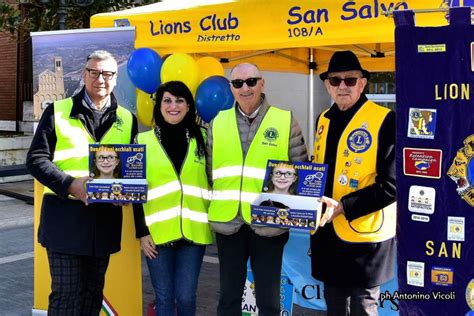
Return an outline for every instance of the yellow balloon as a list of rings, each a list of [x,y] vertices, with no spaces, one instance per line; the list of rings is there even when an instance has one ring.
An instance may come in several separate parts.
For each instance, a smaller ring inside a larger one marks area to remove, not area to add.
[[[153,117],[154,101],[151,97],[151,95],[139,89],[136,89],[137,101],[137,117],[140,122],[144,125],[150,127],[152,127],[153,123]]]
[[[194,95],[199,83],[199,67],[193,57],[187,54],[183,53],[175,53],[166,58],[162,65],[161,72],[161,80],[163,84],[169,81],[180,81],[184,83],[190,90]]]
[[[200,79],[199,81],[200,83],[209,77],[214,76],[224,76],[224,69],[221,63],[216,58],[208,56],[201,58],[197,60],[197,63],[199,67],[200,73]]]

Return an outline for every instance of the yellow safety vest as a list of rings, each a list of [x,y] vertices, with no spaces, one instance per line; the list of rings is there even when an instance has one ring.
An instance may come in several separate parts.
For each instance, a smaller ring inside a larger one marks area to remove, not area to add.
[[[288,160],[290,130],[291,126],[291,112],[271,106],[262,121],[251,144],[244,160],[239,132],[237,124],[236,109],[234,108],[219,112],[213,123],[213,141],[212,164],[213,190],[211,204],[209,210],[209,220],[216,222],[229,222],[236,217],[240,206],[243,218],[247,223],[251,223],[250,206],[261,192],[268,160]]]
[[[333,184],[333,198],[339,202],[345,195],[375,183],[376,171],[376,162],[380,128],[389,110],[368,100],[355,114],[343,132],[338,143]],[[346,218],[344,214],[340,214],[333,221],[334,228],[338,236],[343,240],[349,242],[380,242],[394,237],[396,229],[396,204],[392,203],[387,207],[356,219],[350,222]],[[323,163],[326,151],[326,143],[330,121],[323,115],[329,110],[325,110],[319,117],[318,125],[315,134],[314,153],[315,163]]]
[[[73,105],[73,101],[71,97],[54,102],[54,113],[55,131],[57,139],[53,160],[53,162],[59,169],[72,176],[77,178],[89,175],[89,144],[96,143],[88,131],[80,120],[75,118],[71,118],[70,115]],[[109,130],[105,133],[100,141],[100,144],[129,144],[130,142],[133,120],[133,116],[129,111],[119,105],[117,108],[117,118]],[[53,191],[45,187],[44,194],[54,194]]]
[[[179,175],[173,165],[152,129],[138,135],[138,143],[146,145],[146,175],[148,183],[148,200],[144,205],[145,219],[151,235],[156,244],[162,244],[184,238],[197,244],[212,244],[212,236],[208,222],[209,188],[206,172],[206,158],[197,156],[197,144],[194,137],[190,140],[186,156]]]

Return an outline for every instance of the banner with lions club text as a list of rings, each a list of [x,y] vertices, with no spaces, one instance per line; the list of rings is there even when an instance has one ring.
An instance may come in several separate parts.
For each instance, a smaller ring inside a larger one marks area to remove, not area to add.
[[[395,13],[396,78],[397,96],[397,183],[398,219],[397,235],[398,241],[398,291],[381,293],[386,297],[399,300],[400,315],[474,315],[474,309],[474,27],[471,23],[471,8],[452,8],[446,16],[449,21],[449,26],[433,27],[418,27],[414,25],[415,16],[412,11]]]

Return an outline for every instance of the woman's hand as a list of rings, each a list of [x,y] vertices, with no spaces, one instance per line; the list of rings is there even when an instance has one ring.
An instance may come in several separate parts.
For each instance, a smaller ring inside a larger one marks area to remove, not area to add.
[[[324,196],[320,199],[322,203],[326,204],[326,209],[324,213],[321,218],[320,225],[318,226],[323,226],[327,223],[331,223],[334,219],[337,216],[342,213],[344,213],[343,204],[333,199]]]
[[[153,259],[157,256],[158,252],[156,248],[156,246],[150,235],[145,236],[140,238],[141,247],[146,257],[150,258],[148,259]]]

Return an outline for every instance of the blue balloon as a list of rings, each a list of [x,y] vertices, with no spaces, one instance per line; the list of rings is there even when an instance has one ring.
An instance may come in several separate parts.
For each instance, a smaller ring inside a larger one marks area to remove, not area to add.
[[[147,48],[140,48],[133,52],[128,59],[127,70],[129,77],[133,84],[139,89],[149,94],[155,93],[161,82],[160,75],[162,64],[162,59],[154,50]]]
[[[201,118],[208,123],[215,117],[220,110],[228,109],[232,107],[234,103],[234,98],[230,89],[229,80],[222,76],[211,76],[203,81],[199,86],[196,93],[196,108]]]

